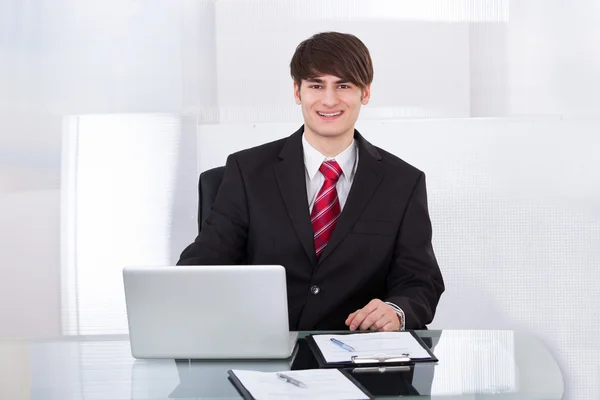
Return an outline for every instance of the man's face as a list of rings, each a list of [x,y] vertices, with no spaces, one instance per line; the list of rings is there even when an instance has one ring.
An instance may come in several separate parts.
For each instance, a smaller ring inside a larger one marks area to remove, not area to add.
[[[352,135],[362,105],[368,104],[370,93],[370,85],[363,89],[346,80],[330,75],[323,75],[310,79],[302,81],[300,87],[294,82],[294,92],[296,103],[302,105],[302,111],[306,130],[322,137],[337,137],[345,134]]]

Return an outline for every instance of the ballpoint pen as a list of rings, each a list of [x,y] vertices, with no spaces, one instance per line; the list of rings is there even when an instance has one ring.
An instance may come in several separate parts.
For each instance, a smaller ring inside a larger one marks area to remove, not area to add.
[[[281,379],[298,387],[302,388],[306,388],[306,385],[302,382],[291,377],[282,373],[276,373],[277,377]]]
[[[355,352],[355,349],[352,347],[342,342],[335,338],[330,338],[331,341],[338,346],[347,351],[351,352]]]

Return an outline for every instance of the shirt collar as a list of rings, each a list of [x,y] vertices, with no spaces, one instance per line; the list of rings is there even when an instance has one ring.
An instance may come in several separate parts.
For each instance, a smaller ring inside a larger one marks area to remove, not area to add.
[[[303,133],[302,140],[305,166],[310,180],[314,179],[322,163],[329,160],[336,160],[342,170],[342,173],[348,180],[352,178],[355,172],[356,152],[356,142],[354,139],[346,149],[334,157],[327,157],[310,145],[306,140]]]

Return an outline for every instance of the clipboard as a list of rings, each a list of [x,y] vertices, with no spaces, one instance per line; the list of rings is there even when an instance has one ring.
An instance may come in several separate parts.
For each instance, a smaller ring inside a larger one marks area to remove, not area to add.
[[[409,333],[427,353],[429,357],[425,358],[418,358],[414,359],[405,354],[393,355],[375,354],[369,357],[364,357],[352,356],[351,361],[345,362],[327,362],[324,357],[319,347],[315,341],[312,334],[305,337],[307,343],[318,363],[320,368],[342,368],[355,367],[353,368],[388,366],[386,367],[413,365],[416,363],[429,362],[433,363],[439,361],[428,346],[424,342],[413,330],[401,331]],[[358,332],[348,332],[335,335],[355,334]],[[368,334],[371,332],[362,332],[361,334]]]
[[[233,385],[241,396],[246,400],[257,400],[252,395],[245,387],[239,379],[232,370],[228,370],[227,372],[228,376],[228,379]]]
[[[241,396],[246,400],[257,400],[252,395],[246,388],[232,370],[228,370],[228,379],[236,389]],[[338,370],[348,379],[371,400],[374,400],[375,398],[368,390],[349,373],[342,369]]]

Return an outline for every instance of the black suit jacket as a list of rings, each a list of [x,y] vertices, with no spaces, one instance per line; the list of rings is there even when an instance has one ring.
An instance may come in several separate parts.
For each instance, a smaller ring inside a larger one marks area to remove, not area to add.
[[[284,265],[286,271],[290,330],[344,329],[347,316],[375,298],[395,303],[405,311],[407,329],[424,328],[433,318],[444,284],[431,244],[432,231],[427,204],[425,177],[423,173],[395,156],[372,145],[355,130],[359,153],[359,162],[350,192],[334,231],[320,259],[316,258],[307,197],[302,142],[303,127],[289,137],[230,155],[227,160],[223,181],[211,212],[196,240],[183,251],[178,264],[193,265],[262,264]]]

